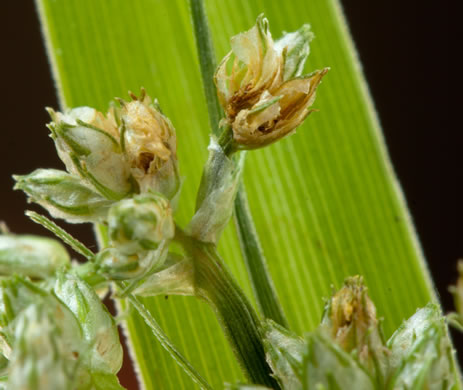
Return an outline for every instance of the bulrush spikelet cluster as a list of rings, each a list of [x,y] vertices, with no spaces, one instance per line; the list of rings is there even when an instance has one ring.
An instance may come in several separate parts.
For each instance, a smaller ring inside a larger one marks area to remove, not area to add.
[[[142,89],[140,97],[131,94],[132,99],[129,103],[119,99],[121,107],[112,107],[105,115],[93,108],[87,107],[74,108],[63,113],[48,109],[52,120],[48,126],[60,157],[66,167],[67,172],[51,169],[39,169],[26,176],[15,176],[17,183],[15,188],[25,191],[31,200],[44,206],[54,217],[63,218],[70,222],[101,222],[114,202],[140,194],[151,192],[161,194],[171,201],[181,189],[176,150],[176,133],[169,119],[162,114],[158,105]]]
[[[232,51],[223,59],[216,72],[215,77],[219,100],[226,114],[225,123],[232,127],[234,140],[239,149],[253,149],[268,145],[292,133],[313,110],[310,108],[315,98],[315,91],[328,69],[317,70],[307,75],[302,75],[305,62],[309,52],[309,44],[313,37],[309,25],[305,25],[295,32],[287,33],[279,40],[274,42],[270,33],[267,19],[260,15],[255,25],[250,30],[234,36],[231,40]]]

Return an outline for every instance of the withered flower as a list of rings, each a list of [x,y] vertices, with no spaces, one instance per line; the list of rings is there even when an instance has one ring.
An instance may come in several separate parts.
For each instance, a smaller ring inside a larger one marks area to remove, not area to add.
[[[126,103],[122,101],[122,107],[119,114],[122,122],[123,143],[130,165],[131,172],[140,187],[141,192],[151,190],[160,192],[172,199],[178,192],[180,185],[180,180],[178,170],[176,135],[175,130],[168,118],[162,114],[156,101],[152,102],[143,89],[139,98],[131,94],[133,101]]]
[[[363,278],[359,276],[355,276],[346,279],[343,287],[332,296],[326,308],[322,322],[321,327],[328,335],[335,342],[344,350],[349,353],[353,351],[357,354],[359,361],[373,371],[378,370],[378,375],[383,376],[387,369],[387,352],[380,327],[380,324],[377,318],[375,306],[367,293],[367,288],[363,282]]]
[[[295,32],[287,33],[279,40],[274,42],[270,33],[267,19],[260,15],[255,26],[248,31],[234,36],[231,40],[232,51],[223,59],[216,72],[215,77],[219,100],[226,114],[226,124],[232,127],[234,140],[239,149],[252,149],[268,145],[292,133],[313,110],[310,108],[315,98],[315,91],[328,69],[317,70],[308,75],[302,76],[303,67],[309,52],[309,43],[313,37],[309,26],[305,25]]]

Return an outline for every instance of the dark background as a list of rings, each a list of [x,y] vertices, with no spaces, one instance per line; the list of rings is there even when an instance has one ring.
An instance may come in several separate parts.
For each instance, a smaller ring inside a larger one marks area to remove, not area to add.
[[[417,231],[446,312],[453,309],[453,301],[446,288],[456,280],[456,260],[463,256],[461,195],[456,186],[461,180],[461,126],[457,127],[450,115],[450,71],[455,72],[449,59],[449,11],[447,2],[343,0],[344,8],[383,128],[391,158],[405,194]],[[1,58],[0,64],[2,85],[0,127],[0,181],[1,197],[0,216],[14,232],[44,234],[44,230],[31,222],[23,215],[26,204],[24,195],[12,190],[11,172],[28,173],[37,167],[37,160],[44,167],[62,167],[44,125],[50,120],[43,108],[47,106],[58,107],[33,1],[2,1]],[[70,226],[88,245],[93,245],[92,233],[88,229],[83,232],[74,226]],[[463,345],[461,335],[454,334],[456,345]],[[133,389],[135,384],[124,378],[123,383]]]

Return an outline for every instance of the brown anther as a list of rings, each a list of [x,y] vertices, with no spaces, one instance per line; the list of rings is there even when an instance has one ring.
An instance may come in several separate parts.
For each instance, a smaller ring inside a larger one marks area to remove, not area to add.
[[[144,173],[148,173],[151,163],[154,159],[154,154],[149,152],[143,152],[141,153],[140,153],[138,162],[140,167],[146,172]]]

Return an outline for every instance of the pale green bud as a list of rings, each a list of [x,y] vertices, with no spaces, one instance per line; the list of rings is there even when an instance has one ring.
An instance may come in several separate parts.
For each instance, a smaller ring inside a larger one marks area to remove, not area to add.
[[[104,196],[109,199],[116,200],[123,198],[133,190],[130,175],[130,167],[120,144],[120,136],[118,126],[112,112],[108,113],[106,117],[95,109],[87,107],[78,107],[62,113],[48,109],[53,121],[49,125],[59,156],[65,164],[69,172],[82,177],[92,185]]]
[[[217,88],[219,100],[226,114],[226,124],[232,127],[235,147],[239,149],[254,149],[268,145],[292,133],[312,111],[310,108],[314,101],[317,88],[328,69],[318,70],[306,76],[302,76],[303,67],[309,52],[309,43],[313,37],[309,26],[305,25],[295,32],[286,34],[275,44],[270,33],[267,19],[260,15],[255,26],[248,31],[239,34],[231,39],[232,51],[223,59],[216,72],[214,78]],[[233,63],[230,67],[229,62],[233,57]]]
[[[115,248],[108,248],[102,251],[97,255],[96,262],[98,265],[100,274],[111,280],[126,280],[139,281],[143,278],[147,277],[162,268],[167,255],[167,242],[163,242],[156,250],[141,251],[132,255],[128,255],[121,252]]]
[[[90,371],[94,371],[114,374],[118,372],[122,364],[122,359],[123,353],[115,321],[92,288],[82,280],[69,274],[61,274],[58,278],[53,290],[57,297],[74,315],[79,323],[83,333],[83,337],[89,349],[83,362]]]
[[[349,353],[353,352],[357,357],[358,361],[366,367],[368,371],[372,373],[379,384],[383,384],[388,366],[388,353],[376,314],[376,308],[367,293],[367,288],[363,282],[363,278],[359,276],[346,278],[343,288],[336,292],[327,304],[320,328],[345,351]]]
[[[158,193],[145,193],[132,198],[123,200],[113,205],[109,211],[108,216],[108,231],[111,244],[119,251],[124,254],[129,255],[137,254],[142,251],[156,250],[160,244],[173,238],[175,231],[175,226],[169,201],[162,195]]]
[[[133,100],[129,103],[121,101],[122,107],[119,114],[121,118],[123,129],[123,138],[124,146],[130,166],[131,173],[137,182],[141,192],[155,191],[163,194],[169,199],[173,199],[178,194],[180,187],[180,178],[178,170],[177,149],[176,135],[175,130],[168,118],[162,114],[155,100],[154,104],[151,99],[142,88],[141,96],[137,98],[134,94],[130,94]]]
[[[207,242],[216,243],[227,224],[232,214],[234,202],[238,188],[244,163],[244,155],[238,156],[227,156],[219,144],[211,137],[209,148],[209,157],[204,169],[202,178],[196,201],[196,211],[188,227],[189,233],[194,237],[202,241]]]
[[[454,354],[448,336],[445,321],[438,306],[434,304],[428,304],[425,308],[419,309],[411,318],[404,322],[388,341],[388,345],[391,351],[390,359],[391,363],[391,378],[388,387],[399,390],[415,389],[446,390],[453,389],[456,381],[457,372],[454,361]]]
[[[61,218],[73,223],[82,222],[98,222],[105,218],[108,209],[112,202],[106,199],[89,187],[82,183],[81,179],[62,171],[51,169],[38,169],[28,175],[20,176],[14,176],[17,183],[14,188],[24,191],[29,197],[30,201],[38,203],[48,211],[54,218]]]
[[[114,248],[107,248],[98,253],[96,259],[96,264],[98,265],[99,273],[109,279],[114,280],[125,280],[142,276],[145,270],[139,259],[146,260],[145,253],[144,251],[142,255],[140,254],[127,255]],[[150,251],[149,253],[149,259],[153,259]]]
[[[7,275],[18,274],[36,278],[45,278],[53,274],[59,269],[70,266],[70,257],[66,250],[58,241],[48,238],[29,235],[19,235],[5,234],[0,236],[0,274]]]

